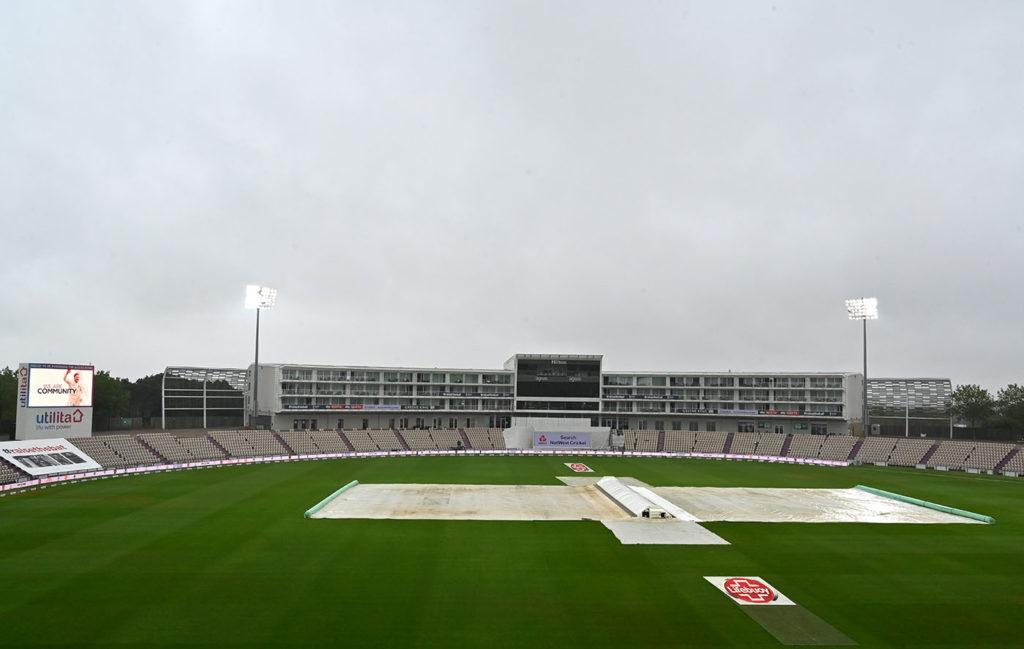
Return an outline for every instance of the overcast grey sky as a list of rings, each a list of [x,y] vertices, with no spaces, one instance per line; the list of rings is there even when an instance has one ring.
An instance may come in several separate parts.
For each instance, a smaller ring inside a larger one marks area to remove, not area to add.
[[[861,371],[861,325],[846,318],[845,297],[878,296],[881,318],[868,324],[869,376],[936,376],[995,389],[1024,379],[1024,37],[1024,2],[1001,2],[696,2],[672,1],[58,2],[8,0],[0,4],[0,279],[6,288],[0,318],[0,366],[32,362],[88,363],[132,379],[175,365],[245,367],[253,358],[255,315],[242,306],[245,284],[258,282],[279,289],[278,307],[261,315],[261,361],[497,369],[513,353],[604,353],[606,370],[721,371]]]

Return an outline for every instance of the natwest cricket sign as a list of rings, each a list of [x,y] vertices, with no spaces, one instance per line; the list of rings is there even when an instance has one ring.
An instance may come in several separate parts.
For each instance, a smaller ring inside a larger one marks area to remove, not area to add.
[[[564,448],[589,449],[591,444],[590,433],[570,433],[548,432],[536,432],[534,435],[534,448]]]
[[[16,434],[18,440],[79,437],[92,436],[92,415],[94,366],[84,365],[24,363],[19,366],[18,377],[18,400]]]

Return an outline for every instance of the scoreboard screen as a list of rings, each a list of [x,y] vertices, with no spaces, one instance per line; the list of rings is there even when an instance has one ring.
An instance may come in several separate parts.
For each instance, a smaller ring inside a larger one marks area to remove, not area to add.
[[[517,375],[516,394],[520,397],[537,397],[558,398],[562,397],[591,398],[600,398],[600,360],[544,359],[522,359],[517,360]]]

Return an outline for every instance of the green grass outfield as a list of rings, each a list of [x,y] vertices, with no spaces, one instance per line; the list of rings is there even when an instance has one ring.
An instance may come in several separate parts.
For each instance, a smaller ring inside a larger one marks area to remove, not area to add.
[[[601,475],[633,476],[656,486],[847,487],[862,484],[996,517],[996,525],[804,524],[707,523],[707,527],[732,543],[727,546],[623,546],[598,522],[308,520],[302,512],[351,480],[370,483],[560,484],[555,476],[570,474],[562,457],[398,457],[250,465],[136,476],[65,485],[0,499],[0,646],[7,647],[476,647],[743,647],[783,646],[702,577],[706,575],[758,575],[864,647],[1019,647],[1024,645],[1024,481],[990,476],[872,467],[827,468],[746,462],[595,457],[584,460]]]

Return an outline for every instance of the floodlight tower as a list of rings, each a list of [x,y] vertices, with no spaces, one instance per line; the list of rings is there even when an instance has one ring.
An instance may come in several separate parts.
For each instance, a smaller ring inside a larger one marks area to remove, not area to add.
[[[863,298],[847,299],[846,304],[849,320],[861,320],[863,324],[863,390],[862,394],[863,404],[863,414],[862,418],[864,430],[864,435],[870,434],[867,392],[867,345],[866,326],[867,320],[878,319],[878,303],[877,298]]]
[[[255,428],[258,409],[258,382],[259,370],[258,366],[259,352],[259,317],[261,309],[273,308],[276,303],[277,289],[256,285],[246,285],[245,307],[256,310],[255,361],[254,367],[253,382],[252,411],[250,421],[250,428]]]

